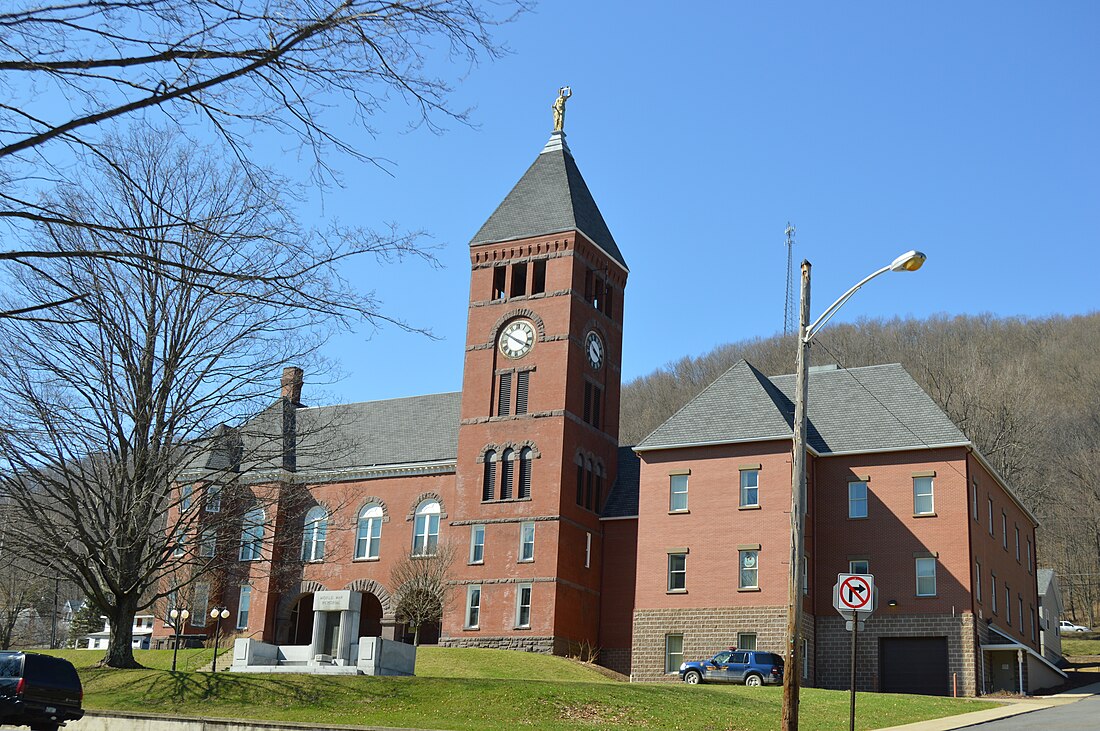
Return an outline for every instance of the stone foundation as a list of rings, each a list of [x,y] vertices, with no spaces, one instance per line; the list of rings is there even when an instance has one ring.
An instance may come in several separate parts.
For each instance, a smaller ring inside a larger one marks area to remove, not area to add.
[[[665,674],[665,639],[667,634],[683,634],[684,660],[696,660],[708,658],[720,650],[736,645],[738,633],[755,633],[757,637],[757,649],[785,655],[786,646],[787,610],[786,606],[770,607],[723,607],[719,608],[635,610],[633,624],[633,643],[631,653],[631,681],[655,681],[678,680],[678,674]],[[811,671],[813,667],[814,616],[807,614],[804,619],[803,637],[810,639]]]
[[[976,651],[973,614],[957,615],[890,615],[879,613],[865,621],[865,630],[858,635],[856,682],[858,691],[879,691],[879,639],[885,637],[946,637],[948,646],[948,673],[957,673],[959,695],[974,696],[978,690],[978,660]],[[845,630],[843,617],[835,615],[818,617],[816,623],[816,667],[815,680],[817,687],[833,689],[849,689],[850,682],[851,633]],[[952,685],[948,678],[948,689]]]
[[[565,654],[569,641],[551,636],[526,636],[481,636],[459,637],[444,637],[439,640],[439,646],[451,647],[502,649],[549,654]]]
[[[621,649],[615,649],[601,648],[597,663],[602,666],[625,675],[629,675],[631,670],[631,650],[623,648]]]

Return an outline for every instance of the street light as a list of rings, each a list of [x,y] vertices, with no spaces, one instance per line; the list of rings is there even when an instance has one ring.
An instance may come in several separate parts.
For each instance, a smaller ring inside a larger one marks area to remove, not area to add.
[[[798,727],[799,688],[801,675],[799,641],[803,610],[801,586],[801,569],[804,552],[804,506],[806,486],[806,436],[807,420],[806,410],[808,371],[808,351],[811,340],[852,295],[871,279],[890,271],[917,271],[927,258],[922,252],[912,250],[897,257],[889,264],[879,269],[858,282],[833,303],[813,324],[809,324],[810,299],[810,262],[803,260],[801,268],[801,293],[792,453],[791,546],[789,565],[788,641],[786,670],[784,676],[782,727],[785,731],[796,731]]]
[[[169,616],[172,621],[174,632],[172,672],[176,672],[177,656],[181,626],[185,624],[190,615],[188,609],[178,610],[174,608],[169,612]]]
[[[209,615],[214,622],[215,626],[215,635],[214,654],[211,667],[211,672],[216,672],[216,665],[218,653],[218,645],[220,633],[220,627],[221,621],[229,617],[230,613],[228,609],[224,607],[216,607],[211,610]]]

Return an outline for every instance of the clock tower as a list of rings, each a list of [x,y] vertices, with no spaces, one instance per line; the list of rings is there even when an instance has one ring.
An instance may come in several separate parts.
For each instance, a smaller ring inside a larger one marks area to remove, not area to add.
[[[443,506],[456,545],[455,592],[443,622],[442,645],[500,647],[562,653],[598,646],[603,536],[599,515],[616,476],[623,308],[628,268],[573,158],[562,129],[569,88],[563,88],[554,107],[555,130],[540,154],[470,242],[471,282],[454,504]]]

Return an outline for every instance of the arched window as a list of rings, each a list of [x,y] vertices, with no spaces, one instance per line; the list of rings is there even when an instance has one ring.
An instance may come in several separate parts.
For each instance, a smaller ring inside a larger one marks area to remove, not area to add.
[[[246,514],[242,522],[242,529],[239,559],[243,561],[248,560],[257,560],[261,558],[261,550],[264,533],[265,514],[262,508],[255,508]]]
[[[585,469],[585,503],[584,507],[590,510],[592,509],[593,487],[593,482],[594,474],[593,465],[591,460],[586,460]]]
[[[529,447],[525,447],[520,451],[519,460],[518,489],[518,497],[522,499],[530,498],[531,494],[531,467],[532,451]]]
[[[496,468],[497,456],[495,451],[491,450],[485,454],[484,463],[483,501],[490,501],[494,498],[496,479]]]
[[[514,468],[513,463],[515,457],[515,453],[513,449],[509,448],[504,451],[502,456],[501,475],[500,500],[507,500],[513,498],[513,472]]]
[[[327,511],[322,506],[316,506],[307,511],[304,521],[302,544],[302,561],[323,561],[328,520]]]
[[[439,523],[441,510],[438,502],[434,500],[428,500],[421,503],[418,507],[415,514],[413,550],[413,555],[418,556],[434,555],[438,544]]]
[[[374,502],[363,507],[359,514],[358,520],[355,553],[354,558],[359,559],[375,559],[379,557],[380,538],[384,513],[382,507]]]

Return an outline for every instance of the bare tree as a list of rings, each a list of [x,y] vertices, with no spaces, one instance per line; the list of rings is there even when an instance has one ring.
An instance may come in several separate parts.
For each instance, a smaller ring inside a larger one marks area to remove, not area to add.
[[[250,513],[292,515],[304,505],[304,491],[264,488],[294,470],[286,440],[300,405],[272,390],[285,363],[316,364],[313,353],[335,327],[376,316],[371,299],[355,293],[335,274],[333,262],[294,221],[277,180],[221,163],[215,154],[146,128],[106,143],[94,176],[59,189],[49,205],[132,233],[107,235],[101,230],[43,223],[38,230],[44,252],[68,252],[104,248],[131,253],[144,264],[126,267],[111,258],[61,257],[40,259],[33,267],[34,277],[18,277],[15,295],[42,302],[69,300],[45,318],[0,320],[4,357],[0,359],[0,497],[7,529],[7,545],[41,568],[56,567],[109,619],[113,636],[104,662],[115,667],[135,665],[129,639],[134,613],[151,606],[221,561],[234,560],[243,522]],[[156,202],[132,194],[131,181],[159,194]],[[229,283],[219,273],[249,270],[254,276]],[[179,228],[167,210],[180,211],[196,225]],[[290,261],[299,274],[290,281],[268,274],[288,271]],[[269,557],[282,548],[262,539],[260,549]],[[392,253],[389,242],[380,242],[380,254]]]
[[[10,1],[0,12],[0,216],[21,239],[30,226],[75,227],[96,234],[82,237],[81,248],[44,251],[33,245],[0,251],[0,259],[23,264],[26,277],[36,274],[35,263],[45,257],[98,257],[133,266],[157,265],[184,275],[183,265],[199,266],[208,279],[221,278],[225,287],[256,276],[246,270],[217,269],[208,262],[185,262],[157,251],[110,246],[111,238],[131,234],[154,238],[143,220],[103,221],[53,198],[41,198],[41,187],[77,181],[86,174],[81,159],[91,157],[112,164],[102,145],[121,121],[158,121],[197,141],[221,138],[248,172],[254,172],[249,141],[262,132],[295,141],[311,157],[314,182],[338,181],[333,152],[382,165],[382,160],[361,144],[373,132],[367,124],[394,97],[413,109],[413,121],[437,130],[442,119],[466,121],[466,113],[449,105],[449,83],[431,72],[432,60],[441,55],[470,64],[503,51],[491,38],[491,29],[523,8],[524,0],[498,0],[486,9],[471,0],[140,0],[97,0],[91,3]],[[160,207],[156,228],[162,244],[169,244],[200,224],[119,167],[119,179],[150,208]],[[20,303],[1,314],[24,318],[89,294],[76,291],[56,300]],[[304,272],[291,260],[285,269],[267,270],[262,277],[289,285]],[[349,141],[334,130],[353,120],[364,133]]]
[[[430,553],[402,556],[391,569],[391,584],[393,588],[397,617],[414,630],[414,645],[419,645],[421,630],[424,625],[441,622],[451,595],[450,579],[452,566],[457,555],[457,546],[452,543],[440,543]]]

